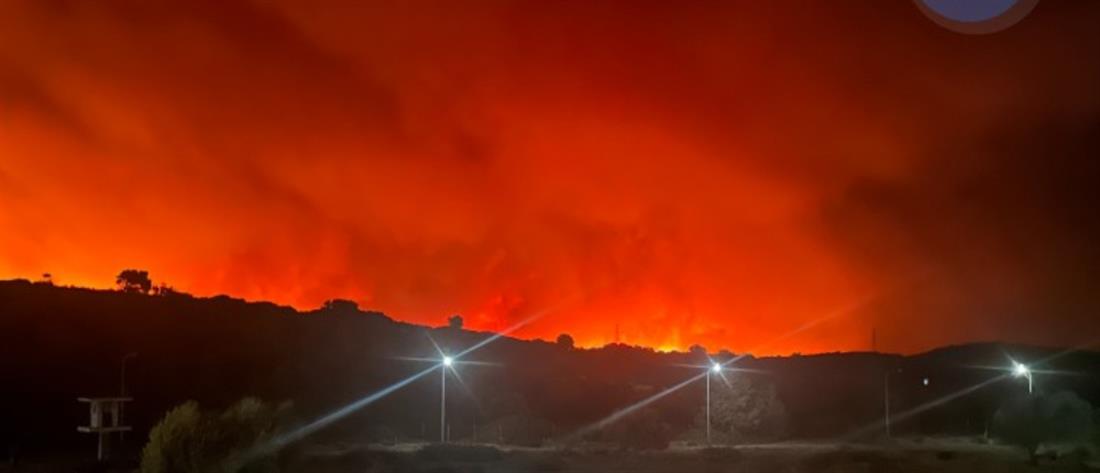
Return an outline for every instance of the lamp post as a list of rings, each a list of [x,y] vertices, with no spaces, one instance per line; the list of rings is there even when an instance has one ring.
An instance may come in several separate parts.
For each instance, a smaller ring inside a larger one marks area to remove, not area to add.
[[[442,358],[441,375],[441,399],[440,422],[440,443],[447,443],[446,435],[447,431],[446,426],[446,378],[447,370],[453,366],[454,360],[451,356],[445,356]]]
[[[1033,392],[1033,373],[1027,365],[1016,362],[1012,362],[1014,363],[1013,370],[1013,375],[1018,378],[1023,377],[1027,379],[1028,385],[1028,393],[1030,396]]]
[[[722,368],[721,363],[713,363],[711,367],[708,370],[706,377],[706,441],[709,446],[711,443],[711,410],[710,406],[711,402],[711,393],[710,384],[711,374],[717,374],[721,372]]]

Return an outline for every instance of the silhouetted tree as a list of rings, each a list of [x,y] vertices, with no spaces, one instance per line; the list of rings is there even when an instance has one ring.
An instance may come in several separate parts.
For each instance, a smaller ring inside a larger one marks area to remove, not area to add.
[[[322,310],[333,313],[350,314],[359,312],[359,308],[357,303],[353,301],[344,299],[331,299],[324,302]]]
[[[698,344],[694,344],[689,347],[689,353],[694,355],[703,357],[707,356],[707,352],[706,348]]]
[[[574,340],[572,336],[568,334],[564,333],[558,336],[556,340],[556,344],[560,347],[567,349],[574,349]]]
[[[448,320],[448,325],[450,329],[457,330],[462,330],[464,322],[462,317],[457,314],[452,316]]]
[[[117,274],[116,283],[120,291],[131,293],[141,293],[146,294],[151,291],[153,284],[148,272],[144,270],[126,269]]]
[[[43,278],[37,282],[40,282],[39,283],[52,286],[54,283],[51,273],[43,273],[41,277]]]
[[[993,433],[995,437],[1009,444],[1020,446],[1026,450],[1032,463],[1036,464],[1038,460],[1037,453],[1039,446],[1045,442],[1086,442],[1092,433],[1092,406],[1072,392],[1063,391],[1052,395],[1022,395],[1007,401],[996,413],[993,420]]]

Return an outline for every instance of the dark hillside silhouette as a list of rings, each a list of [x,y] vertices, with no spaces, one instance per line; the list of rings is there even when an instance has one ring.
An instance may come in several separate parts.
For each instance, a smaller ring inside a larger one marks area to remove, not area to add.
[[[225,408],[246,395],[272,401],[291,400],[298,420],[305,421],[345,405],[431,366],[400,357],[436,357],[429,335],[451,354],[491,336],[448,325],[430,328],[393,321],[380,313],[360,310],[355,304],[337,300],[316,311],[302,312],[265,302],[248,302],[228,297],[197,298],[173,291],[165,295],[58,287],[24,281],[0,281],[0,380],[0,425],[6,438],[30,449],[93,444],[74,430],[88,415],[75,398],[118,394],[120,359],[129,352],[140,354],[127,365],[127,391],[137,399],[126,413],[141,439],[169,408],[191,399],[208,408]],[[472,438],[475,424],[481,440],[531,443],[570,432],[699,373],[682,365],[704,363],[698,353],[664,353],[617,344],[598,349],[573,349],[568,342],[523,341],[504,337],[467,357],[500,365],[459,367],[465,387],[449,384],[448,414],[454,439]],[[882,423],[884,374],[890,370],[891,407],[898,413],[999,375],[967,366],[1004,366],[1006,352],[1025,360],[1038,360],[1054,350],[984,344],[947,348],[916,356],[858,353],[742,359],[736,365],[757,370],[773,384],[788,416],[787,437],[843,436],[870,426],[872,435]],[[337,433],[381,440],[438,438],[438,376],[427,376],[317,434],[323,436]],[[895,421],[894,432],[983,433],[999,404],[1027,386],[1008,378],[936,408]],[[1095,377],[1100,361],[1097,353],[1077,352],[1057,359],[1052,366],[1086,375],[1037,377],[1040,390],[1070,390],[1094,405],[1100,404],[1100,388]],[[651,405],[648,412],[675,433],[692,428],[703,404],[703,382],[695,383]]]

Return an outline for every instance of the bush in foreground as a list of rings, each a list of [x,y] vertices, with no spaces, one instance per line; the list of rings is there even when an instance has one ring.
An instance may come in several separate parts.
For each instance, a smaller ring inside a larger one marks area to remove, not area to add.
[[[273,438],[277,431],[279,420],[288,408],[287,404],[275,406],[253,398],[245,398],[223,412],[202,411],[196,402],[189,401],[174,408],[151,430],[149,442],[143,449],[140,468],[141,473],[272,473],[278,471],[278,466],[271,454],[251,458],[258,447]]]
[[[1088,441],[1092,430],[1092,407],[1072,392],[1064,391],[1050,395],[1030,395],[1017,397],[1006,402],[996,413],[993,420],[993,432],[996,438],[1006,443],[1023,447],[1027,452],[1033,464],[1038,462],[1038,449],[1042,444],[1054,442],[1069,443],[1083,443]]]

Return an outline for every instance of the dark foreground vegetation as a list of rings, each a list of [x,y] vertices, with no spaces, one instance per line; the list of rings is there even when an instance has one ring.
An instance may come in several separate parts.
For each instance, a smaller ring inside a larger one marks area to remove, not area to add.
[[[463,330],[458,319],[436,329],[396,322],[377,312],[362,311],[349,301],[333,301],[312,312],[224,297],[195,298],[137,276],[120,282],[120,291],[96,291],[20,281],[0,282],[0,380],[0,434],[9,457],[94,456],[94,438],[74,431],[88,416],[75,397],[118,395],[121,362],[128,353],[127,392],[136,399],[125,415],[135,428],[120,451],[141,471],[167,473],[191,470],[156,466],[186,456],[231,457],[432,366],[401,358],[437,356],[429,336],[453,354],[491,335]],[[811,440],[832,445],[883,438],[884,395],[888,389],[893,436],[952,435],[983,439],[998,438],[1023,448],[1004,460],[1042,462],[1040,445],[1062,442],[1095,445],[1094,406],[1100,404],[1100,355],[1088,352],[981,344],[942,349],[915,356],[860,353],[741,359],[735,365],[753,372],[728,374],[728,381],[713,380],[712,421],[714,443],[729,445]],[[468,470],[447,451],[350,450],[327,456],[295,451],[255,465],[263,471],[298,470],[306,460],[317,467],[300,471],[363,471],[346,465],[376,464],[371,471],[504,471],[522,463],[528,471],[647,471],[654,454],[663,462],[685,462],[683,471],[726,471],[707,462],[742,462],[746,472],[776,461],[769,453],[698,449],[703,443],[704,382],[700,379],[602,429],[588,429],[595,421],[701,373],[683,365],[704,364],[706,353],[661,353],[617,344],[598,349],[576,349],[564,335],[554,342],[501,339],[468,356],[495,365],[459,367],[462,381],[449,382],[448,415],[451,441],[535,450],[463,450],[461,454],[479,456]],[[387,397],[353,413],[295,445],[402,445],[439,439],[439,377],[427,375]],[[1026,397],[1026,382],[985,367],[1009,366],[1008,356],[1070,374],[1036,376],[1036,395]],[[852,459],[871,472],[886,453],[876,449],[865,458],[851,452],[800,457],[793,468],[816,464],[821,472]],[[187,450],[193,442],[165,437],[163,421],[188,426],[194,436],[217,439],[209,451],[149,456],[150,451]],[[946,452],[943,459],[921,455],[903,460],[965,470],[969,456]],[[612,456],[637,469],[603,468]],[[456,470],[431,470],[442,464],[459,464]],[[737,355],[721,351],[710,355],[725,360]],[[651,454],[674,444],[687,448]],[[264,400],[245,405],[239,404],[246,396]],[[142,446],[148,455],[137,463]]]

